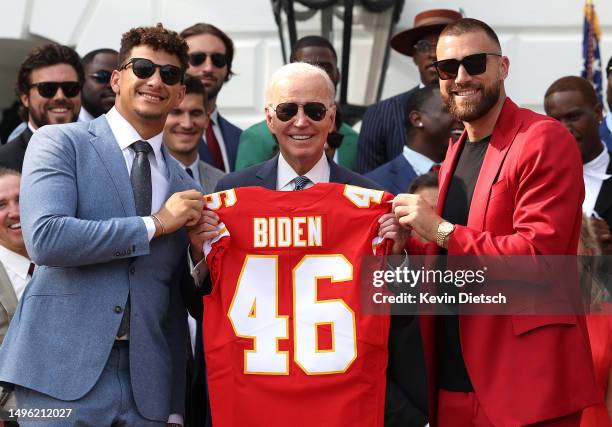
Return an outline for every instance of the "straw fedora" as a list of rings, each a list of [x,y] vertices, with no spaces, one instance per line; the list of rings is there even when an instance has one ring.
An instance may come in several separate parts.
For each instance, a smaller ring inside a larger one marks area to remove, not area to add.
[[[402,54],[412,57],[415,51],[414,45],[417,41],[430,34],[440,33],[447,24],[462,19],[462,15],[457,10],[443,9],[433,9],[421,12],[415,16],[413,28],[402,31],[394,35],[390,40],[390,44],[393,49]]]

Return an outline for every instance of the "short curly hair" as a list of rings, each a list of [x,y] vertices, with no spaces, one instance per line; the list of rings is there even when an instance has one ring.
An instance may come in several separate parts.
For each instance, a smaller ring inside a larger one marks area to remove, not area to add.
[[[118,62],[120,66],[128,60],[132,50],[138,46],[145,45],[156,51],[162,50],[178,58],[184,73],[188,66],[188,47],[185,41],[175,32],[164,28],[162,24],[158,23],[155,27],[141,27],[133,28],[122,35],[121,44],[118,57]]]
[[[30,79],[33,70],[59,64],[68,64],[75,70],[79,82],[83,85],[84,79],[84,73],[80,58],[76,51],[67,46],[53,43],[38,47],[31,51],[19,68],[15,91],[18,98],[22,95],[29,92],[31,82]]]

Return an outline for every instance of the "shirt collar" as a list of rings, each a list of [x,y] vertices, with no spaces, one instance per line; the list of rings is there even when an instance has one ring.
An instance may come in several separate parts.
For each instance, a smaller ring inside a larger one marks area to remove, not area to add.
[[[31,260],[0,245],[0,261],[5,267],[9,269],[16,274],[21,278],[26,281]]]
[[[129,122],[119,113],[115,107],[112,107],[110,111],[106,115],[106,119],[119,146],[122,151],[128,148],[133,143],[139,140],[145,140],[152,146],[155,158],[161,158],[161,148],[163,135],[163,131],[149,139],[143,139]]]
[[[606,126],[607,124],[608,129],[612,130],[612,112],[610,113],[609,113],[605,116]]]
[[[327,158],[324,152],[323,152],[321,157],[317,163],[306,173],[302,175],[308,177],[313,184],[329,182],[330,168]],[[285,159],[281,153],[279,153],[278,164],[277,189],[281,189],[291,183],[298,175]]]
[[[78,120],[78,121],[87,122],[93,120],[94,118],[82,105],[79,113]]]
[[[403,155],[408,162],[413,168],[417,175],[422,175],[428,172],[435,163],[434,161],[420,153],[405,146],[403,148]]]
[[[588,176],[595,177],[605,180],[611,177],[606,173],[610,160],[610,155],[602,141],[602,152],[595,158],[587,163],[583,165],[583,174]]]
[[[219,111],[218,113],[218,108],[215,108],[209,115],[211,123],[214,125],[217,125],[218,121]]]

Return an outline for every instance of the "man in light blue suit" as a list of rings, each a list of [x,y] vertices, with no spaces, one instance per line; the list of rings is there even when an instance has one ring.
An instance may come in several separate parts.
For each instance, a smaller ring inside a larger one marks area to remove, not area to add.
[[[453,120],[441,99],[438,84],[434,83],[417,90],[409,99],[405,107],[406,114],[405,121],[406,136],[403,151],[400,155],[365,175],[393,194],[405,193],[413,179],[428,172],[434,167],[440,164],[444,159],[451,132],[457,137],[461,134],[463,126],[460,122]]]
[[[180,290],[181,281],[191,280],[186,263],[188,238],[183,226],[198,222],[204,201],[190,178],[162,147],[162,131],[168,112],[180,103],[186,91],[181,80],[187,65],[187,46],[179,36],[159,26],[132,29],[122,36],[118,70],[113,71],[111,86],[117,95],[114,109],[92,121],[42,127],[32,139],[26,153],[22,181],[21,218],[26,247],[38,268],[19,305],[0,352],[0,381],[15,384],[19,408],[58,409],[50,418],[19,418],[21,426],[160,426],[181,424],[184,410],[186,329],[185,307]]]

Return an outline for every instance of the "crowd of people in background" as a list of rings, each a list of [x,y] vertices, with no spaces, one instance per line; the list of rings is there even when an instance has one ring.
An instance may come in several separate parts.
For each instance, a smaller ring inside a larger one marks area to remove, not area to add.
[[[494,31],[486,24],[452,10],[438,9],[417,13],[412,27],[392,37],[390,48],[413,59],[421,81],[408,91],[368,106],[358,132],[345,122],[334,100],[340,74],[336,49],[326,38],[314,34],[300,38],[291,49],[290,61],[271,77],[261,121],[243,131],[223,117],[219,107],[223,86],[231,80],[236,52],[231,37],[210,23],[197,23],[176,34],[160,26],[131,29],[123,35],[119,52],[103,46],[81,57],[70,47],[51,43],[33,49],[20,66],[15,85],[21,122],[0,145],[0,308],[0,380],[3,384],[0,413],[6,420],[17,399],[32,408],[76,408],[69,424],[59,418],[43,425],[180,425],[186,426],[273,425],[214,419],[218,396],[209,396],[206,364],[202,298],[211,288],[204,246],[219,237],[221,217],[204,207],[203,195],[251,185],[282,191],[308,189],[319,183],[338,183],[385,191],[394,195],[393,212],[380,217],[378,235],[392,240],[392,254],[505,255],[612,255],[612,114],[606,114],[591,84],[579,76],[561,76],[549,85],[543,100],[546,117],[519,107],[505,94],[504,81],[511,67]],[[385,426],[612,426],[612,329],[610,261],[602,260],[581,268],[601,271],[589,315],[529,318],[449,315],[438,319],[390,318],[384,413]],[[608,64],[607,108],[612,111],[612,58]],[[39,425],[35,419],[13,418],[6,425]]]

